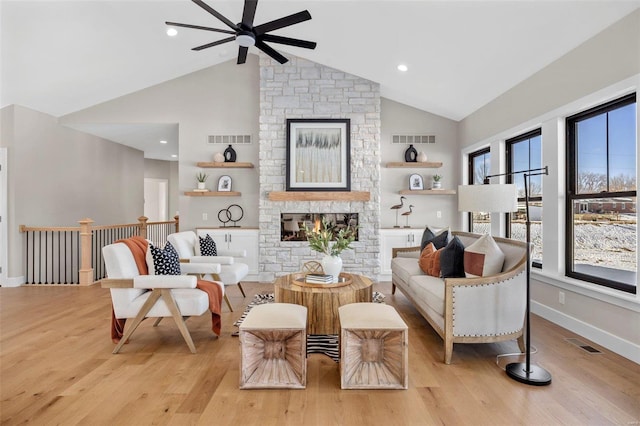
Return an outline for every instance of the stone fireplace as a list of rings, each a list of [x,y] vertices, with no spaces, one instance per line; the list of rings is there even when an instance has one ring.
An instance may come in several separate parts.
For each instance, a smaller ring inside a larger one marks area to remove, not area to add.
[[[260,281],[271,281],[277,276],[300,271],[304,262],[320,259],[321,255],[310,250],[306,241],[281,241],[282,224],[281,213],[310,215],[316,212],[333,212],[358,213],[359,239],[352,244],[354,250],[345,250],[342,254],[344,272],[361,273],[375,278],[379,272],[380,172],[380,84],[299,58],[291,57],[290,61],[282,65],[261,54],[260,59],[260,133],[259,137],[260,205],[259,225],[260,231]],[[363,191],[371,193],[368,201],[353,201],[341,199],[322,201],[308,201],[292,192],[292,197],[285,201],[274,201],[269,199],[269,192],[285,190],[286,156],[286,122],[287,118],[320,118],[351,119],[351,191]]]

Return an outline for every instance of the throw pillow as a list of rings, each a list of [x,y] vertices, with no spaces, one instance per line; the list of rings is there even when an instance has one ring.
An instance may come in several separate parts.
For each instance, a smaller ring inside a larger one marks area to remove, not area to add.
[[[205,238],[199,236],[199,240],[200,250],[201,256],[217,256],[217,247],[215,242],[208,233]]]
[[[464,266],[464,246],[458,237],[456,235],[442,250],[440,257],[441,278],[456,277],[465,277]]]
[[[421,251],[431,242],[433,243],[436,249],[440,249],[446,246],[449,241],[449,228],[437,230],[428,226],[427,226],[423,233],[421,244]]]
[[[420,258],[418,262],[421,269],[425,274],[436,277],[440,277],[440,260],[441,250],[436,250],[436,249],[433,243],[428,243],[426,247],[422,250]]]
[[[149,272],[149,275],[180,275],[181,273],[179,255],[171,243],[167,242],[164,249],[157,247],[150,243],[147,250],[146,259]]]
[[[490,235],[486,234],[464,249],[464,269],[466,277],[482,277],[497,274],[501,272],[504,263],[505,255],[493,238]]]

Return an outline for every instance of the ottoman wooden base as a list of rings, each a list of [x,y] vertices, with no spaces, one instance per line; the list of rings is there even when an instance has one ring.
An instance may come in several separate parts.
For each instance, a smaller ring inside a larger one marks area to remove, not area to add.
[[[341,389],[408,389],[408,341],[407,326],[393,307],[374,303],[356,303],[339,307],[341,327],[341,358],[340,362],[341,384]]]
[[[306,388],[306,323],[307,311],[305,307],[297,305],[275,303],[255,306],[247,315],[240,327],[239,333],[240,349],[240,389],[263,388]]]

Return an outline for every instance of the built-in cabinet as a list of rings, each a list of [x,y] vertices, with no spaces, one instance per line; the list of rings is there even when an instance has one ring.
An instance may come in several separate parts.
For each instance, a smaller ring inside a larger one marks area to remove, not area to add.
[[[256,228],[197,228],[196,231],[199,236],[211,235],[216,244],[219,249],[234,251],[246,250],[246,257],[242,258],[235,258],[235,261],[248,264],[249,270],[249,274],[245,280],[250,281],[259,281],[259,230]]]
[[[392,249],[396,247],[409,247],[420,246],[423,232],[422,228],[386,228],[380,230],[380,255],[381,267],[379,280],[384,281],[391,281],[391,269]]]

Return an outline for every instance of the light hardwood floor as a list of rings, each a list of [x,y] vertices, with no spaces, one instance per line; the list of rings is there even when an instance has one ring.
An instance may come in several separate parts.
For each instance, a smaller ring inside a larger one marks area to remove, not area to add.
[[[455,345],[452,364],[444,365],[442,341],[401,294],[390,295],[390,283],[376,284],[375,289],[386,294],[386,302],[396,308],[409,327],[409,390],[340,390],[339,366],[324,355],[315,354],[308,357],[307,388],[303,390],[239,390],[238,341],[233,324],[254,294],[272,291],[272,284],[245,283],[246,300],[232,287],[227,289],[236,313],[224,312],[222,337],[212,337],[208,315],[187,320],[198,354],[191,354],[171,319],[152,329],[152,321],[145,321],[118,355],[111,355],[113,345],[109,337],[110,296],[103,288],[45,287],[0,288],[0,416],[2,424],[71,425],[283,425],[508,425],[517,424],[550,425],[562,424],[577,425],[640,425],[640,366],[608,351],[594,356],[563,340],[576,335],[535,316],[532,322],[532,339],[539,352],[533,356],[534,362],[550,371],[554,381],[547,387],[531,387],[509,379],[501,367],[518,357],[503,359],[496,366],[496,354],[517,352],[517,343]]]

